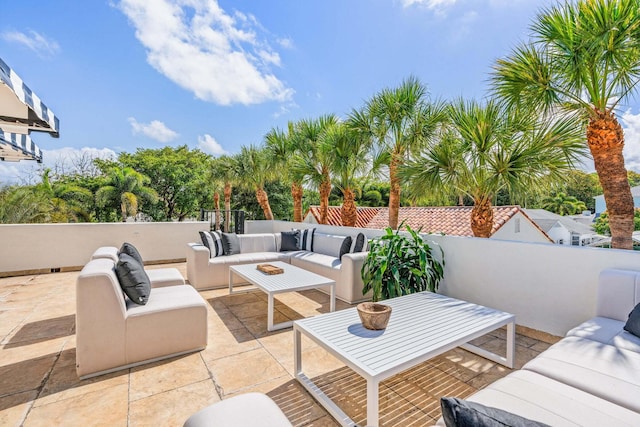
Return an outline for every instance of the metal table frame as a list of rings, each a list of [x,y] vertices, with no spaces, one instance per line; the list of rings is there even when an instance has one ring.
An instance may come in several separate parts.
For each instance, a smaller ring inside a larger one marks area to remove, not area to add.
[[[301,333],[307,336],[365,379],[367,383],[367,426],[377,426],[379,415],[379,384],[384,380],[458,346],[510,368],[514,367],[515,347],[515,315],[429,292],[424,292],[383,301],[392,307],[391,319],[385,331],[371,331],[362,327],[355,308],[295,321],[293,326],[294,336],[294,368],[296,378],[342,426],[357,425],[330,398],[303,373],[302,362]],[[467,343],[505,325],[507,326],[506,357],[488,351]]]
[[[267,327],[268,331],[273,331],[291,327],[294,321],[281,322],[274,325],[274,297],[276,294],[303,290],[314,289],[321,287],[330,287],[330,311],[334,313],[336,296],[335,289],[336,284],[335,281],[292,265],[280,261],[267,263],[284,269],[284,273],[275,275],[269,275],[260,271],[256,268],[259,263],[236,265],[229,267],[229,294],[236,294],[249,292],[258,289],[264,292],[268,295],[268,323]],[[234,291],[233,277],[235,274],[256,287],[238,291]]]

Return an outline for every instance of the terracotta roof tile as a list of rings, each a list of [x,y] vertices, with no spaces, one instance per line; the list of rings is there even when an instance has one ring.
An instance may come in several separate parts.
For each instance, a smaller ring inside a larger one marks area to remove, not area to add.
[[[401,207],[399,211],[399,223],[403,222],[416,230],[422,228],[422,232],[427,233],[443,233],[448,235],[465,236],[473,236],[470,224],[470,219],[472,207],[468,206],[452,206],[450,207]],[[517,206],[499,206],[493,207],[494,215],[494,222],[491,234],[493,234],[521,209]],[[375,229],[385,229],[388,225],[388,217],[389,213],[388,208],[380,208],[377,215],[368,223],[367,227]]]
[[[366,228],[369,221],[375,217],[379,210],[384,208],[357,207],[358,216],[355,227],[362,228]],[[342,226],[341,211],[341,206],[329,206],[328,211],[328,219],[327,221],[328,225],[338,226]],[[305,215],[305,218],[310,212],[319,224],[320,217],[320,206],[311,206]]]

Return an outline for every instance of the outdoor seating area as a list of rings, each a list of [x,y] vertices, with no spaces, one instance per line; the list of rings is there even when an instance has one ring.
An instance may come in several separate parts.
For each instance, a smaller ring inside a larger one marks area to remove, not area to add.
[[[198,292],[206,302],[207,320],[207,347],[201,351],[81,380],[76,373],[76,283],[79,271],[48,274],[0,278],[0,340],[0,425],[44,425],[182,425],[192,415],[218,401],[253,392],[264,394],[274,401],[294,426],[338,426],[337,422],[304,388],[295,377],[293,329],[267,332],[267,295],[261,291],[232,295],[227,288]],[[440,416],[440,396],[465,398],[513,371],[458,347],[382,382],[379,387],[380,424],[386,426],[433,425]],[[307,337],[302,336],[302,357],[305,374],[357,423],[363,425],[366,421],[367,382]],[[330,311],[330,296],[316,289],[276,295],[274,316],[277,323],[305,318]],[[520,368],[560,338],[518,327],[515,342],[516,368]],[[491,352],[502,352],[506,347],[507,329],[501,328],[471,342]],[[147,270],[175,268],[186,276],[186,263],[147,266]],[[339,311],[352,306],[338,300],[335,309]]]

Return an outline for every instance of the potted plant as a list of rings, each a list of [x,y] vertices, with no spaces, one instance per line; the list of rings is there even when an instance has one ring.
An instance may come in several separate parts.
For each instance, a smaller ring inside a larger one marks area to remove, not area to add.
[[[442,262],[435,258],[432,249],[417,232],[406,225],[407,233],[400,233],[401,225],[395,233],[390,227],[386,228],[384,235],[371,241],[368,255],[364,262],[361,273],[364,284],[363,295],[370,291],[372,292],[372,302],[359,304],[358,309],[363,325],[369,329],[384,329],[391,313],[391,307],[383,304],[378,304],[378,301],[422,291],[437,291],[439,283],[443,276],[444,270],[444,253],[439,246]]]

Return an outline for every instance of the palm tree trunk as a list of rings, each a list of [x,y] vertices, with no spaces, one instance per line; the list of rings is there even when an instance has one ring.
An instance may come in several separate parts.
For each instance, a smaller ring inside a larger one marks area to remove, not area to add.
[[[214,196],[215,220],[215,230],[219,230],[221,229],[220,225],[221,221],[220,212],[220,197],[217,191],[216,193],[215,191]]]
[[[590,120],[587,129],[587,140],[603,191],[609,217],[612,240],[611,247],[621,249],[633,249],[632,235],[634,228],[634,205],[623,157],[624,136],[622,128],[612,112],[597,112],[598,117]]]
[[[398,159],[394,155],[389,165],[390,186],[389,201],[389,227],[395,230],[398,226],[398,220],[400,200],[400,181],[397,175],[397,171],[399,163]]]
[[[272,220],[274,219],[272,211],[269,202],[267,193],[261,188],[256,188],[256,197],[259,204],[262,207],[264,214],[266,220]]]
[[[328,215],[329,197],[331,190],[331,182],[328,170],[323,170],[323,176],[324,178],[322,182],[319,187],[320,199],[320,224],[327,224]]]
[[[357,220],[357,210],[355,202],[355,195],[353,191],[349,188],[345,188],[343,192],[343,202],[341,212],[342,226],[354,227]]]
[[[225,232],[229,232],[230,226],[230,218],[231,214],[230,203],[231,198],[232,186],[230,182],[226,182],[224,188],[224,194],[225,216],[225,220],[224,224]]]
[[[486,200],[474,199],[474,206],[471,212],[471,228],[475,237],[490,238],[493,225],[493,211],[490,199],[487,198]]]
[[[294,222],[302,222],[303,218],[302,217],[302,206],[303,190],[302,185],[298,182],[293,182],[291,186],[291,192],[293,200],[293,209],[294,219],[293,217]]]

